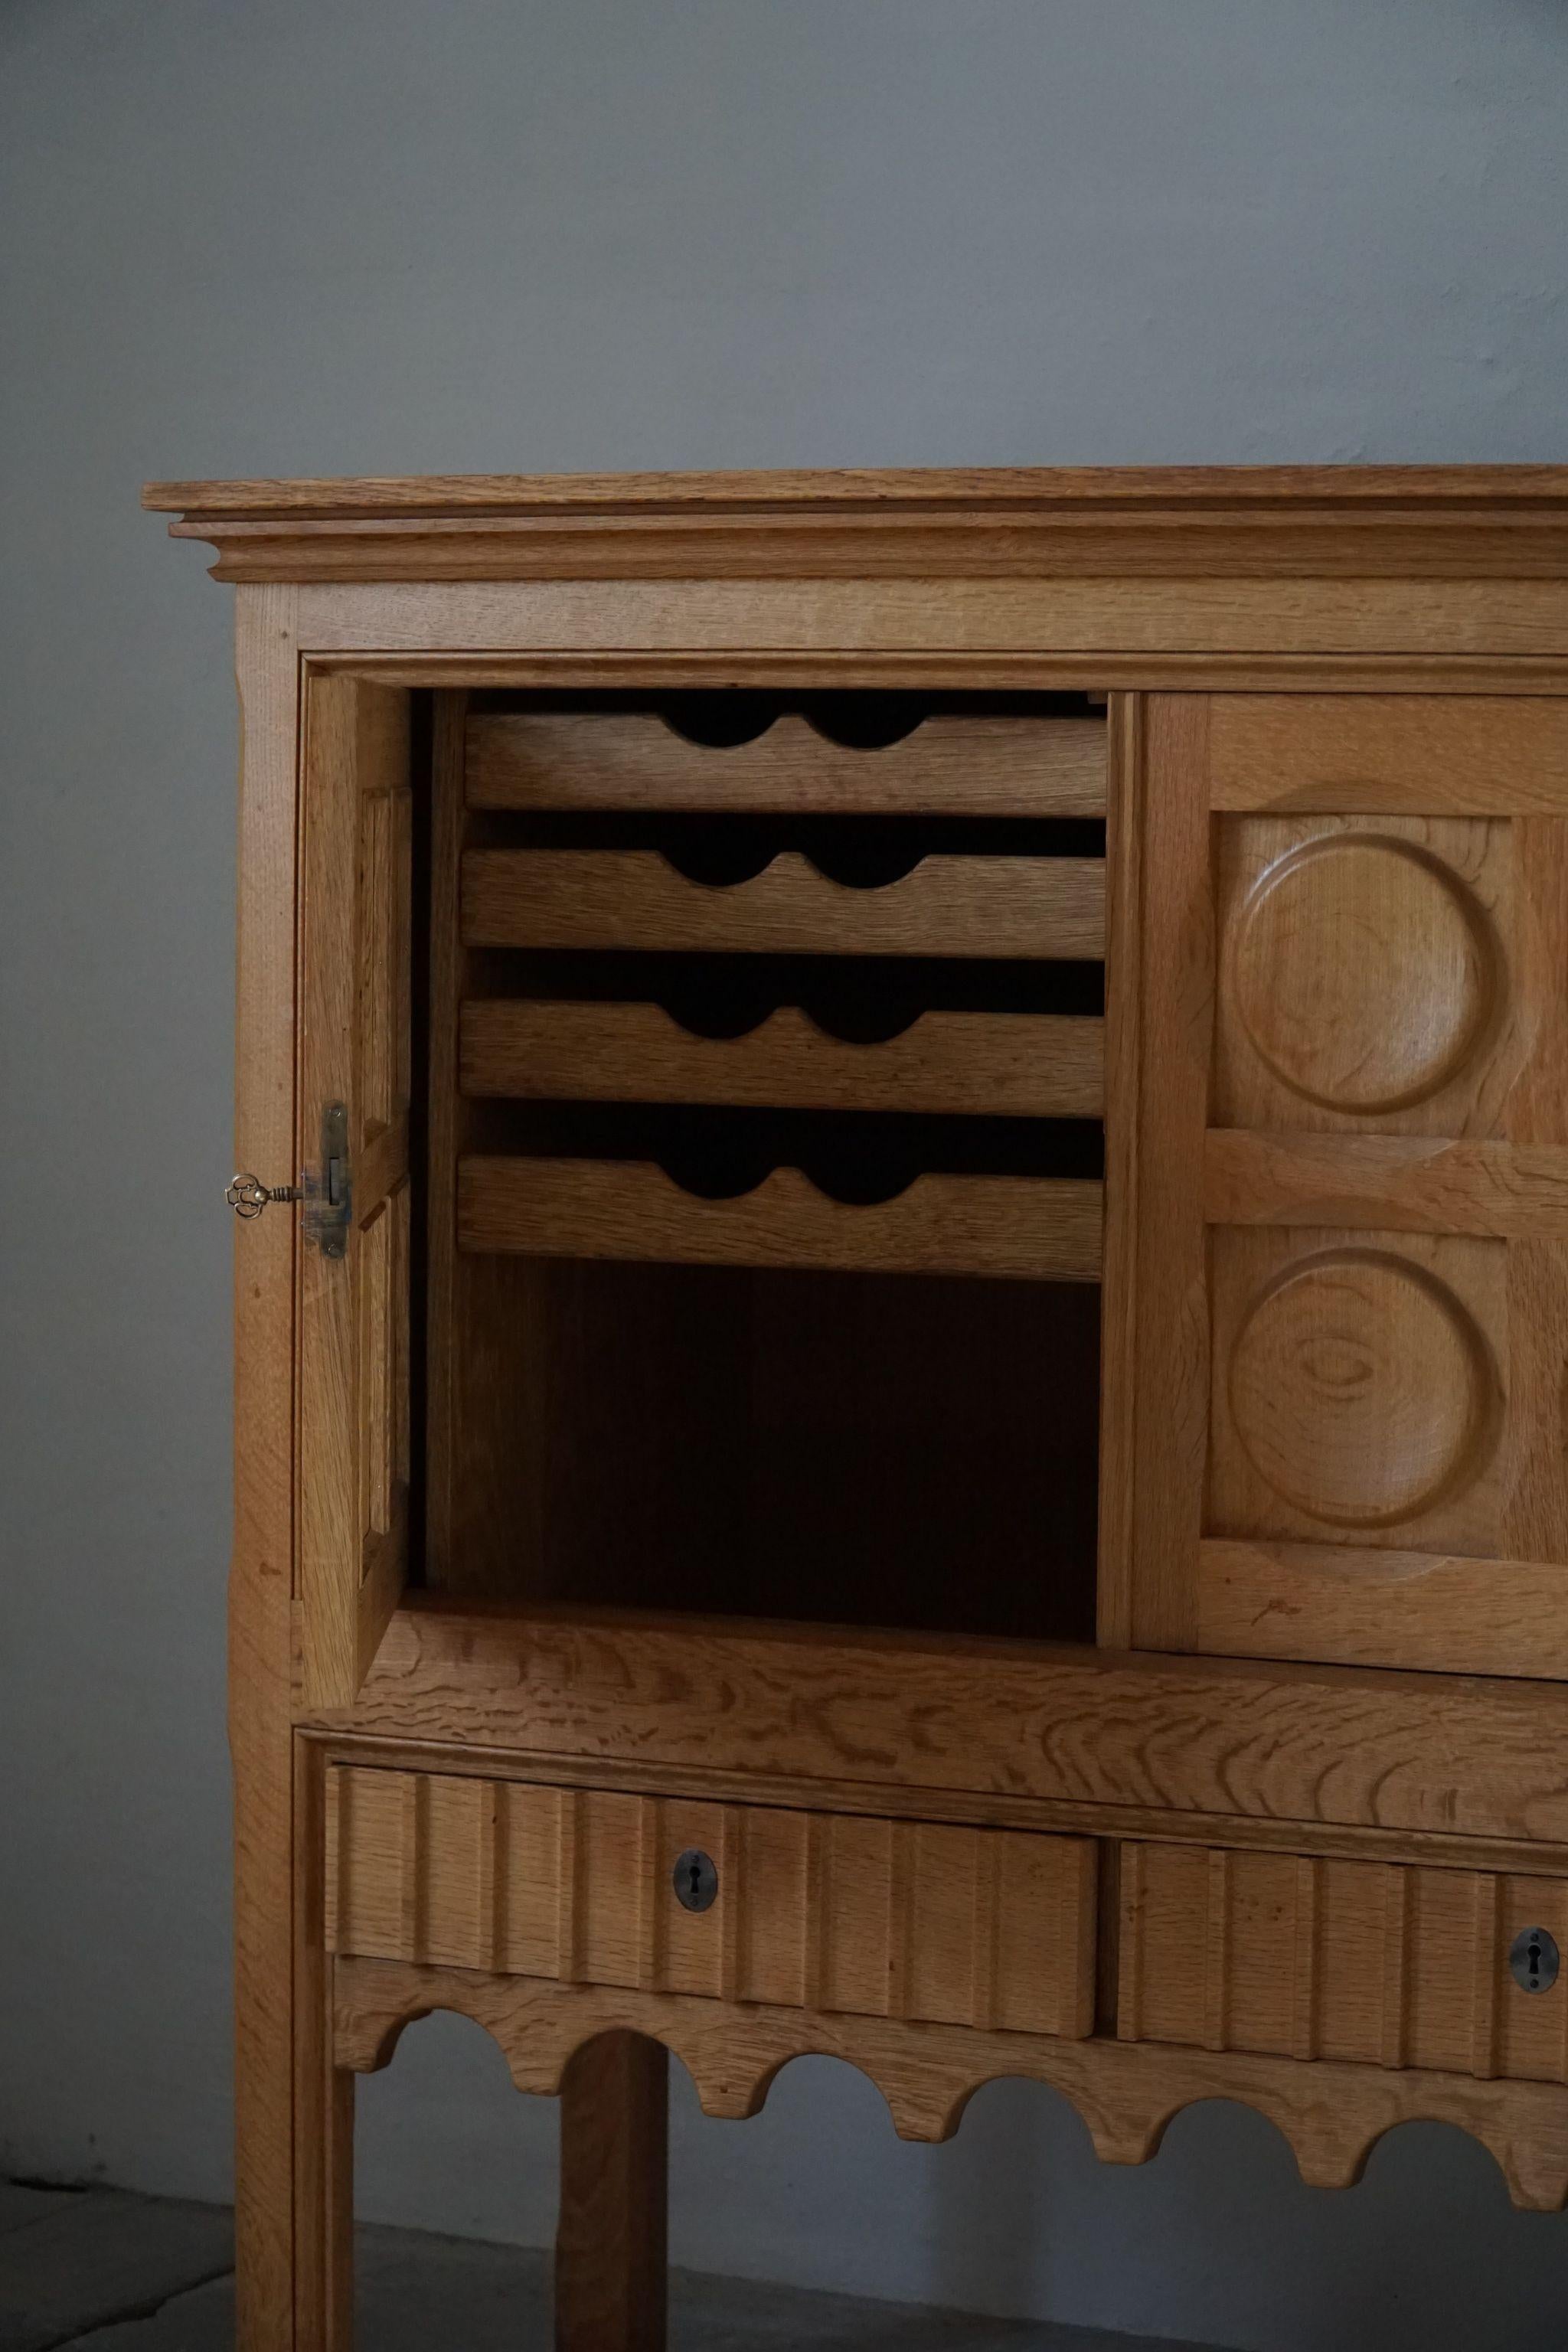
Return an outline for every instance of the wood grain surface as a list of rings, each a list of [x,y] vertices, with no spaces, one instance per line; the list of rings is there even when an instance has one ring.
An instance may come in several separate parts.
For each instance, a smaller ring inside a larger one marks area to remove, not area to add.
[[[692,742],[654,713],[538,711],[474,716],[468,724],[467,797],[477,808],[679,811],[752,810],[832,814],[857,812],[921,815],[1100,817],[1105,811],[1105,723],[1100,717],[1015,717],[939,713],[924,719],[907,736],[879,749],[847,747],[831,740],[798,713],[784,714],[752,740],[721,749]]]
[[[290,1616],[295,1550],[295,1222],[278,1209],[237,1226],[234,1238],[234,1539],[228,1597],[228,1727],[234,1777],[237,2174],[236,2326],[240,2352],[264,2352],[292,2341],[296,2269],[311,2259],[299,2239],[321,2229],[320,2210],[296,2212],[294,1809]],[[296,1161],[294,934],[300,670],[294,592],[287,588],[249,588],[237,597],[236,657],[241,722],[235,1140],[237,1161],[271,1185],[293,1181]],[[301,2123],[320,2137],[325,2126],[319,2088]]]
[[[1090,1180],[923,1174],[889,1202],[846,1204],[827,1197],[797,1169],[776,1168],[754,1190],[732,1199],[707,1200],[688,1193],[652,1162],[473,1156],[463,1160],[458,1170],[459,1245],[468,1252],[931,1275],[962,1274],[1035,1279],[1094,1280],[1100,1265],[1101,1187]]]
[[[931,1011],[886,1041],[866,1044],[835,1038],[798,1007],[784,1006],[738,1038],[696,1036],[655,1003],[491,999],[472,1000],[462,1007],[460,1069],[463,1092],[474,1097],[753,1105],[930,1113],[1096,1118],[1103,1104],[1103,1024],[1092,1016]]]
[[[1199,1572],[1199,1640],[1205,1654],[1303,1659],[1331,1657],[1347,1664],[1445,1672],[1458,1655],[1475,1674],[1568,1681],[1568,1565],[1553,1560],[1481,1559],[1340,1543],[1249,1542],[1215,1538],[1201,1545]]]
[[[1568,1843],[1568,1799],[1555,1759],[1563,1702],[1555,1688],[1500,1679],[962,1641],[599,1612],[519,1612],[424,1603],[399,1611],[354,1708],[313,1717],[317,1728],[554,1756],[860,1783],[889,1786],[1219,1814],[1309,1825],[1328,1823]]]
[[[830,880],[797,852],[784,852],[752,879],[721,888],[691,882],[655,851],[486,849],[468,852],[463,866],[463,939],[469,947],[861,955],[1099,959],[1104,950],[1104,867],[1094,858],[932,856],[883,888],[861,889]]]
[[[1354,697],[1250,694],[1218,698],[1212,719],[1213,805],[1217,810],[1287,809],[1438,817],[1568,814],[1568,701],[1478,695],[1458,706],[1379,694]]]
[[[662,2352],[667,2339],[668,2138],[668,2055],[660,2044],[635,2032],[611,2030],[581,2043],[567,2062],[561,2079],[559,2206],[554,2252],[554,2337],[556,2352]]]

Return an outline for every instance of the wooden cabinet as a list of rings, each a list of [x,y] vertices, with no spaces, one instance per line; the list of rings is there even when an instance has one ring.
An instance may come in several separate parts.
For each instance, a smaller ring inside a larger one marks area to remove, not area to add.
[[[242,719],[239,1155],[234,1586],[241,2352],[348,2352],[353,2082],[432,2007],[461,2010],[496,2035],[521,2088],[563,2097],[558,2335],[570,2352],[655,2352],[662,2335],[665,2051],[679,2052],[710,2114],[751,2115],[791,2055],[823,2051],[862,2068],[910,2137],[945,2137],[980,2082],[1017,2074],[1062,2089],[1108,2159],[1142,2161],[1183,2104],[1229,2095],[1274,2117],[1310,2180],[1343,2184],[1401,2119],[1451,2119],[1490,2147],[1520,2202],[1555,2209],[1568,2193],[1568,1804],[1560,1763],[1568,1618],[1568,474],[1500,470],[830,476],[162,486],[237,586]]]

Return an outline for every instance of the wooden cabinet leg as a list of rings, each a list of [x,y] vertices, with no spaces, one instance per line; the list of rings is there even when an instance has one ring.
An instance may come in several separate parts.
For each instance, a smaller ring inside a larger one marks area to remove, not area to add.
[[[565,2073],[561,2099],[561,2189],[555,2256],[555,2340],[557,2352],[665,2352],[667,2315],[668,2053],[660,2044],[632,2032],[603,2033],[574,2054]]]

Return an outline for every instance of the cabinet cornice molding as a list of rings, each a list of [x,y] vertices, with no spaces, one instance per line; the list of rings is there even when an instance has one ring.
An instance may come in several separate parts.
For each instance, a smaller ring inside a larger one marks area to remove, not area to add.
[[[1010,468],[530,476],[151,483],[144,506],[177,515],[171,534],[211,542],[219,580],[307,582],[679,578],[1388,577],[1568,577],[1568,466]]]

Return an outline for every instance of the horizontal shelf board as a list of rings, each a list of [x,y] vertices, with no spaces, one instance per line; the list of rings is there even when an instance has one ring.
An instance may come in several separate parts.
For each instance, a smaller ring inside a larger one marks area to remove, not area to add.
[[[1198,1580],[1198,1643],[1209,1654],[1568,1681],[1568,1565],[1307,1543],[1261,1543],[1215,1538],[1201,1544]]]
[[[926,719],[912,733],[880,750],[847,749],[825,737],[798,714],[784,715],[752,741],[726,748],[692,743],[652,713],[530,713],[474,716],[467,728],[466,790],[470,807],[522,809],[789,810],[794,813],[1103,816],[1106,805],[1106,730],[1102,719],[941,715]]]
[[[1089,1280],[1099,1278],[1103,1190],[1097,1181],[926,1174],[889,1202],[844,1204],[820,1192],[798,1169],[776,1169],[756,1189],[734,1199],[705,1200],[686,1192],[652,1162],[469,1156],[458,1164],[458,1245],[468,1252],[678,1263]]]
[[[397,1612],[354,1707],[312,1718],[320,1727],[374,1737],[634,1765],[641,1773],[673,1768],[1079,1803],[1183,1814],[1563,1845],[1568,1840],[1568,1790],[1561,1765],[1562,1690],[1527,1681],[1230,1658],[1165,1655],[633,1616],[455,1606],[428,1595]]]
[[[1214,1129],[1205,1140],[1205,1208],[1210,1224],[1315,1225],[1544,1240],[1568,1238],[1568,1147],[1363,1134],[1262,1134],[1236,1129]]]
[[[785,852],[749,881],[721,887],[691,882],[656,851],[493,850],[470,851],[462,861],[462,935],[468,947],[1099,960],[1104,956],[1105,866],[1100,859],[929,856],[899,881],[863,890],[826,878],[800,853]]]
[[[469,1001],[461,1010],[460,1083],[468,1096],[725,1104],[987,1115],[1099,1117],[1103,1103],[1103,1024],[1099,1018],[986,1013],[929,1012],[885,1043],[849,1043],[825,1032],[797,1007],[784,1007],[738,1038],[695,1036],[656,1004],[512,1000]]]

